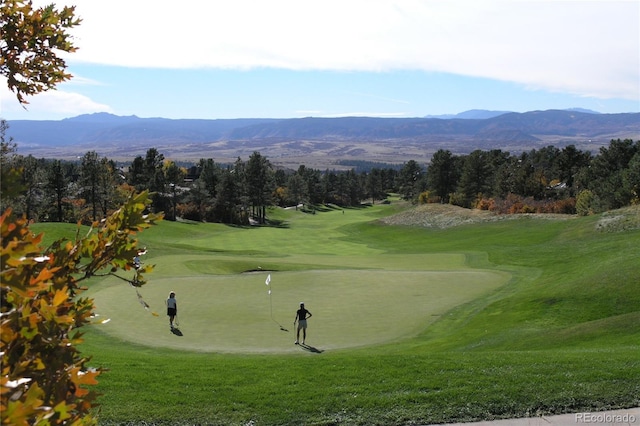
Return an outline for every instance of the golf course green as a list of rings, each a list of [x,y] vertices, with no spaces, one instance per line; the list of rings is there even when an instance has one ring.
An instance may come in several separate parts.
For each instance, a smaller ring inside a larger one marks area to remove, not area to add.
[[[156,266],[140,289],[112,276],[94,278],[85,294],[95,300],[96,323],[83,329],[86,341],[79,346],[82,353],[92,357],[91,365],[107,369],[99,378],[100,404],[97,413],[100,424],[193,425],[407,425],[484,420],[634,407],[640,404],[640,210],[636,207],[609,214],[580,217],[531,215],[444,228],[384,224],[382,218],[416,209],[393,199],[391,203],[344,210],[328,207],[311,214],[297,210],[269,209],[270,226],[237,227],[215,224],[165,221],[139,234],[140,245],[148,250],[142,261]],[[301,301],[311,313],[306,346],[295,346],[294,314]],[[35,224],[33,230],[45,232],[46,238],[73,237],[73,225]],[[176,291],[179,329],[171,332],[164,302],[170,291]],[[449,220],[458,213],[452,205]]]
[[[271,272],[254,272],[231,275],[198,275],[197,265],[215,261],[215,256],[161,256],[154,260],[165,269],[181,270],[180,265],[193,265],[192,275],[175,275],[164,278],[153,277],[153,283],[138,291],[158,317],[149,318],[148,313],[141,309],[134,289],[114,280],[105,283],[93,293],[100,317],[111,319],[103,328],[104,332],[133,343],[195,351],[238,352],[295,352],[293,320],[299,302],[303,301],[314,316],[310,320],[308,343],[321,351],[379,344],[415,336],[440,316],[456,306],[476,298],[506,283],[509,274],[464,268],[459,255],[446,260],[452,269],[447,271],[391,270],[395,256],[388,258],[382,255],[369,256],[365,259],[334,258],[338,266],[352,265],[347,269],[323,269],[332,263],[330,258],[316,259],[324,265],[322,270]],[[163,302],[171,291],[176,291],[179,304],[178,321],[182,335],[179,339],[170,332]],[[404,260],[412,260],[418,268],[425,255],[408,255]],[[265,284],[267,276],[271,276],[269,287]],[[263,258],[267,262],[272,263],[275,259]],[[296,257],[287,260],[296,262]]]

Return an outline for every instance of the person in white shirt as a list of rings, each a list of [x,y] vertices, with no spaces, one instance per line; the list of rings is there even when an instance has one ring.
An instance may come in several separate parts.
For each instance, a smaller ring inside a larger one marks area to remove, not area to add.
[[[175,298],[175,292],[171,291],[168,298],[166,302],[167,308],[167,314],[169,317],[170,324],[170,328],[173,329],[174,327],[174,320],[177,314],[177,302]]]

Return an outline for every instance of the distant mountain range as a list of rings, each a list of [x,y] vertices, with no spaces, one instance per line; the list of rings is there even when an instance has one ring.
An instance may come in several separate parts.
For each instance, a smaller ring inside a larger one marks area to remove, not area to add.
[[[374,146],[381,147],[378,161],[406,161],[405,157],[430,152],[442,148],[461,153],[469,152],[475,149],[502,149],[516,151],[551,145],[560,146],[574,144],[581,149],[596,149],[616,138],[640,139],[640,113],[602,114],[585,110],[553,110],[518,113],[502,111],[471,110],[452,116],[435,116],[415,118],[377,118],[371,117],[260,119],[183,119],[141,118],[134,116],[117,116],[105,113],[90,114],[57,121],[10,120],[7,135],[17,143],[20,153],[46,157],[72,157],[83,154],[89,150],[116,157],[133,157],[144,153],[148,148],[155,147],[167,157],[182,158],[200,158],[220,156],[233,159],[256,150],[270,157],[294,157],[305,158],[320,151],[333,158],[366,156],[371,159],[376,159]]]
[[[484,119],[493,118],[505,114],[512,112],[510,111],[498,111],[484,110],[475,109],[456,114],[430,115],[425,116],[425,118],[450,119]]]
[[[425,118],[453,119],[487,119],[510,113],[513,111],[497,111],[477,109],[473,109],[456,114],[432,115],[425,116]],[[599,112],[587,109],[579,108],[572,108],[563,111],[583,112],[584,113],[600,114]]]

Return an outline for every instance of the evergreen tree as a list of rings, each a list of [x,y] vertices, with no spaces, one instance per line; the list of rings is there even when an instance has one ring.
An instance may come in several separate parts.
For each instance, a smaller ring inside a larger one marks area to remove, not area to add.
[[[55,222],[61,222],[64,220],[63,201],[69,191],[68,186],[69,184],[65,168],[60,160],[54,160],[49,165],[47,169],[46,189],[53,200],[54,212],[51,216]]]
[[[214,209],[216,216],[221,222],[228,223],[237,223],[241,224],[245,222],[242,217],[241,211],[242,207],[240,180],[237,175],[238,165],[236,162],[236,168],[232,170],[226,170],[221,173],[220,180],[217,187],[217,195],[214,205]]]
[[[584,169],[580,179],[585,188],[592,190],[601,203],[597,211],[603,211],[622,207],[629,204],[633,196],[629,189],[624,185],[623,177],[632,159],[640,148],[640,142],[636,143],[629,139],[623,140],[618,139],[611,141],[609,147],[601,147],[597,156],[593,158],[588,168]]]
[[[287,200],[293,204],[297,210],[298,205],[302,203],[303,205],[308,199],[308,188],[305,181],[298,173],[293,173],[287,182]]]
[[[81,166],[80,170],[81,174],[81,181],[80,185],[81,189],[81,195],[91,206],[91,217],[94,222],[97,218],[99,203],[99,177],[100,179],[99,159],[98,154],[94,151],[88,151],[83,157],[81,161]]]
[[[439,149],[432,157],[427,170],[427,180],[428,188],[434,192],[440,199],[444,203],[448,203],[450,195],[455,191],[458,183],[459,172],[456,167],[457,161],[449,150],[445,150]]]
[[[488,161],[487,154],[479,150],[475,150],[469,155],[464,157],[464,163],[459,182],[458,189],[463,201],[463,207],[473,207],[476,199],[485,195],[491,190],[491,167]]]
[[[587,151],[580,151],[573,145],[569,145],[562,149],[557,160],[559,172],[559,177],[560,182],[564,183],[568,189],[568,196],[576,196],[575,180],[580,170],[588,166],[591,160],[591,154]]]
[[[216,197],[216,188],[218,184],[219,178],[221,171],[218,165],[214,161],[214,160],[210,158],[208,159],[200,159],[198,164],[198,168],[199,172],[198,180],[201,185],[201,188],[205,190],[210,198],[213,199]]]
[[[142,156],[136,156],[133,161],[131,165],[127,174],[128,178],[127,180],[129,184],[133,186],[137,191],[143,190],[148,187],[148,179],[145,172],[144,159]]]
[[[366,191],[371,199],[372,204],[375,204],[375,200],[380,199],[385,195],[382,185],[382,177],[380,169],[374,168],[368,173],[364,173],[365,177]]]
[[[259,223],[265,223],[266,219],[266,206],[271,203],[271,195],[273,191],[273,182],[271,166],[267,159],[257,152],[254,152],[250,157],[247,163],[246,170],[246,180],[249,199],[252,209],[253,216],[256,217]]]
[[[398,189],[403,199],[408,200],[416,200],[418,195],[421,191],[421,185],[423,181],[423,171],[419,164],[415,160],[410,160],[403,165],[402,169],[398,172],[397,183]]]

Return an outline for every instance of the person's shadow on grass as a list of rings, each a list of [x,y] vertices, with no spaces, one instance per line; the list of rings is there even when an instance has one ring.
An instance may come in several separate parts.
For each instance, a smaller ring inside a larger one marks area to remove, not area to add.
[[[183,334],[180,329],[176,328],[178,327],[173,327],[171,330],[171,332],[175,335],[179,336],[183,336]]]
[[[305,350],[309,352],[316,353],[320,354],[321,353],[325,351],[321,350],[320,350],[314,347],[304,344],[299,344],[300,347]]]

